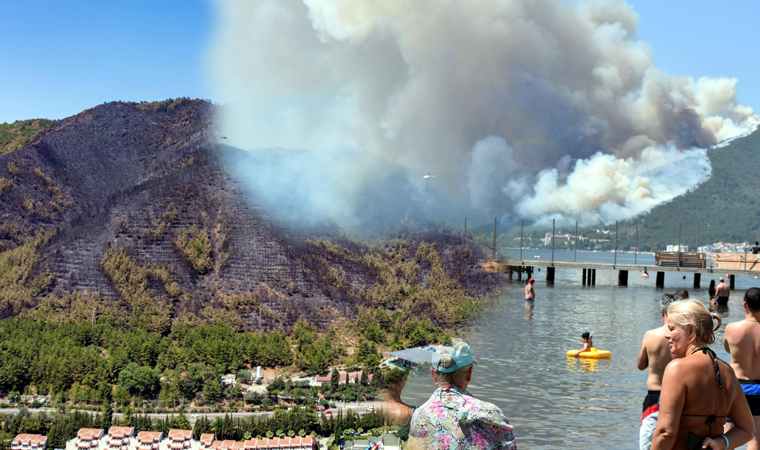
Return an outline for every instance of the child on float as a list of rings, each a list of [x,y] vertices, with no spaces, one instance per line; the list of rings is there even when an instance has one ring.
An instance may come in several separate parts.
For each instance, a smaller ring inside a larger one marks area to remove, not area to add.
[[[579,357],[580,353],[585,352],[591,352],[593,347],[593,343],[592,338],[590,332],[584,332],[582,335],[583,345],[582,349],[575,353],[574,357]]]

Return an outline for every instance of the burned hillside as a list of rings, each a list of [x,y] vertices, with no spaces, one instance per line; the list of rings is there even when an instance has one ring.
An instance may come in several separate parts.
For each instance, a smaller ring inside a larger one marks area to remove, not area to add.
[[[302,318],[322,328],[341,317],[352,319],[362,310],[376,307],[430,318],[439,325],[453,326],[471,316],[480,297],[494,288],[495,276],[478,271],[485,256],[480,248],[448,233],[414,232],[383,244],[371,245],[287,225],[259,201],[224,167],[225,153],[236,150],[220,145],[213,123],[215,106],[200,100],[178,100],[140,104],[120,102],[105,104],[53,124],[20,149],[0,157],[0,269],[0,318],[29,313],[64,321],[83,307],[91,315],[118,313],[129,322],[155,331],[167,331],[176,321],[229,324],[239,329],[256,330],[289,327]]]

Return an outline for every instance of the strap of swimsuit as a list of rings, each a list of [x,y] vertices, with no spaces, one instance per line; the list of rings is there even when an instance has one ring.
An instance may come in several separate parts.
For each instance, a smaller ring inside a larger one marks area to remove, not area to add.
[[[408,427],[408,426],[410,423],[412,417],[417,407],[418,406],[414,405],[412,406],[412,410],[408,417],[406,421],[402,426],[403,427]]]
[[[717,355],[709,347],[705,347],[705,348],[698,350],[710,356],[714,367],[716,371],[716,378],[719,385],[719,389],[722,389],[722,383],[719,366],[717,359]]]

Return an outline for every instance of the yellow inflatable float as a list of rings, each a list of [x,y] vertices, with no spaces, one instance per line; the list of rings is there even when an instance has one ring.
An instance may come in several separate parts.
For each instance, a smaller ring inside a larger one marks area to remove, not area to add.
[[[598,350],[592,346],[591,351],[587,352],[581,352],[579,355],[580,358],[605,359],[609,359],[611,356],[611,352],[606,350]],[[567,357],[574,357],[578,350],[567,350]]]

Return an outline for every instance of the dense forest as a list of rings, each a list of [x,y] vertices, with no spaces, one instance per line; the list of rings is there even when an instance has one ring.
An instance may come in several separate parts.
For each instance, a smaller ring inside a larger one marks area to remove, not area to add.
[[[290,335],[277,331],[258,333],[237,332],[227,325],[214,326],[177,324],[168,335],[129,327],[117,318],[107,316],[99,317],[95,323],[69,321],[58,324],[20,317],[0,321],[0,351],[4,356],[0,361],[0,392],[7,392],[12,403],[18,401],[22,394],[46,394],[52,404],[97,405],[107,402],[119,408],[126,407],[174,408],[193,405],[217,410],[222,406],[237,408],[274,406],[283,395],[295,402],[319,403],[319,397],[307,387],[276,382],[268,386],[269,397],[259,397],[252,392],[243,393],[240,384],[225,386],[220,378],[227,373],[237,373],[241,379],[250,379],[249,369],[257,365],[287,369],[284,373],[325,373],[330,365],[341,363],[349,368],[375,374],[374,385],[384,379],[377,369],[382,357],[377,348],[390,342],[400,346],[445,341],[448,337],[426,319],[398,323],[379,309],[364,311],[356,328],[360,336],[357,348],[350,356],[341,345],[335,328],[320,336],[314,327],[305,322],[299,322]],[[334,384],[321,391],[323,399],[352,401],[372,398],[376,390]],[[368,378],[361,380],[360,385],[369,386]]]

